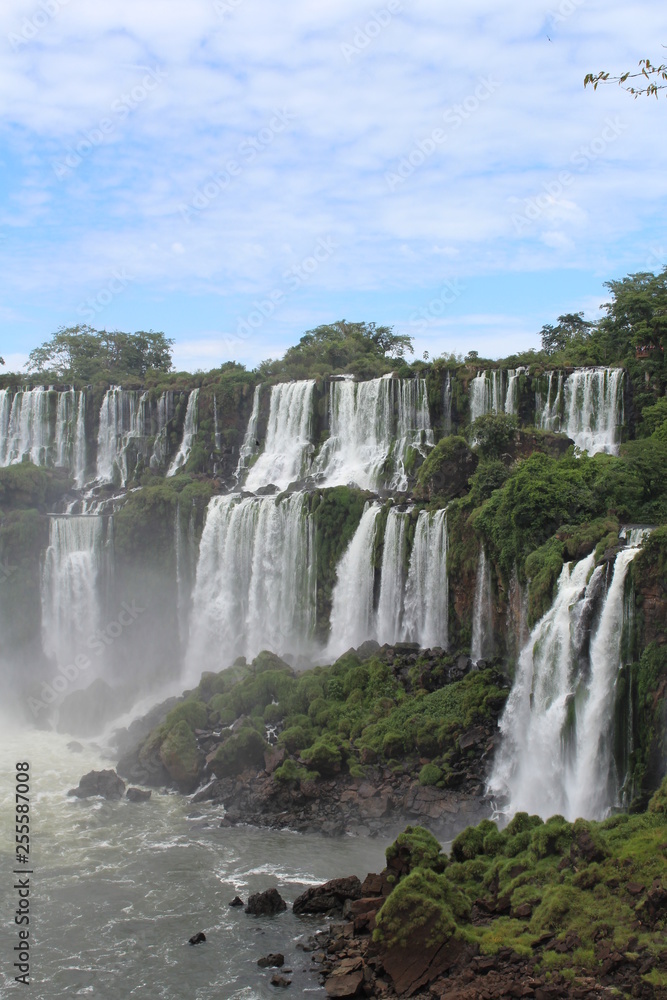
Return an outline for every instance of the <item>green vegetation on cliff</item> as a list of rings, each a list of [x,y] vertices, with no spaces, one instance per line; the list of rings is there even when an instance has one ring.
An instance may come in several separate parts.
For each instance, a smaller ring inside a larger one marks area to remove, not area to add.
[[[442,855],[438,844],[426,829],[409,827],[387,851],[388,870],[398,881],[378,913],[374,938],[382,953],[414,947],[417,939],[428,949],[454,938],[475,946],[482,954],[494,955],[507,946],[520,955],[535,956],[537,973],[559,970],[567,979],[583,973],[603,974],[603,963],[612,951],[619,953],[619,960],[641,967],[645,982],[663,984],[667,977],[659,971],[667,927],[667,778],[653,797],[645,814],[631,816],[619,814],[599,823],[580,820],[570,824],[557,815],[546,822],[519,812],[503,831],[488,819],[462,832],[453,842],[449,861]]]
[[[218,778],[237,773],[245,767],[261,765],[265,748],[264,731],[267,724],[279,727],[278,746],[285,750],[285,758],[274,774],[277,780],[310,780],[348,773],[361,777],[367,764],[384,763],[396,768],[410,762],[418,772],[424,757],[433,764],[432,783],[442,788],[458,786],[475,751],[473,744],[462,750],[458,737],[475,726],[482,726],[481,733],[494,724],[508,693],[503,678],[493,669],[450,677],[455,659],[444,655],[428,662],[414,654],[409,667],[398,650],[389,660],[374,656],[364,661],[352,652],[330,665],[296,674],[274,654],[263,652],[249,666],[241,659],[231,668],[217,674],[205,673],[198,688],[179,704],[149,736],[145,745],[160,747],[174,727],[185,723],[191,731],[231,726],[218,747],[212,767]]]

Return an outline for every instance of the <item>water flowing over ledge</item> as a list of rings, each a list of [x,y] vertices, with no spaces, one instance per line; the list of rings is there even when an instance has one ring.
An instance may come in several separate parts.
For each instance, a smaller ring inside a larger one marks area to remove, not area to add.
[[[490,793],[506,801],[502,809],[511,815],[521,810],[545,816],[559,813],[572,820],[579,816],[602,819],[612,807],[622,805],[625,774],[620,773],[614,754],[614,711],[615,687],[621,662],[621,639],[624,621],[624,589],[628,567],[640,550],[632,546],[617,553],[609,580],[608,563],[594,568],[594,555],[564,565],[559,578],[557,595],[550,609],[536,625],[520,655],[513,687],[500,726],[503,740],[489,783]]]

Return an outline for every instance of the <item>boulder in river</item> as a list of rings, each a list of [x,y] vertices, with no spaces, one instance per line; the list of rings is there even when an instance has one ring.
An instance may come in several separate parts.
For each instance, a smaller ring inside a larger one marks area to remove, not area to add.
[[[151,791],[147,789],[142,789],[135,787],[129,787],[126,792],[126,798],[133,803],[137,803],[147,801],[151,796]]]
[[[262,892],[256,893],[251,895],[245,908],[245,912],[257,916],[272,916],[287,909],[286,903],[275,888],[271,888]]]
[[[83,798],[95,796],[101,796],[108,800],[120,800],[125,792],[125,784],[115,771],[111,770],[96,771],[92,770],[82,777],[77,788],[68,790],[68,795]]]

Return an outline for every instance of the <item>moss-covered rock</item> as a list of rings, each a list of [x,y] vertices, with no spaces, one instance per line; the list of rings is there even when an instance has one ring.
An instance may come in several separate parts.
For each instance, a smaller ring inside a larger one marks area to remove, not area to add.
[[[203,761],[192,729],[186,720],[183,718],[171,728],[160,744],[159,757],[164,767],[181,792],[188,794],[194,791],[198,784],[201,767]]]
[[[441,439],[429,454],[419,470],[417,480],[417,486],[414,492],[416,498],[430,500],[437,498],[442,501],[461,496],[468,492],[468,481],[476,469],[478,460],[463,437],[451,436]]]
[[[216,777],[221,778],[238,774],[247,767],[252,766],[256,767],[262,764],[264,760],[264,753],[268,749],[268,745],[259,732],[250,726],[245,726],[228,738],[217,750],[211,765],[212,770]]]

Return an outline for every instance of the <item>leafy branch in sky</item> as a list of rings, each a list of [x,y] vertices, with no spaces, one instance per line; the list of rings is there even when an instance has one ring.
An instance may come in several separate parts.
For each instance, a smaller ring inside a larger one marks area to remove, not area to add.
[[[658,91],[667,89],[667,64],[664,63],[658,66],[653,65],[650,60],[648,58],[639,60],[639,71],[634,73],[628,71],[618,76],[611,76],[609,72],[602,71],[596,74],[588,73],[584,80],[584,87],[592,84],[594,91],[600,83],[617,83],[636,98],[641,95],[658,97]],[[640,80],[641,85],[637,86],[630,81]]]

